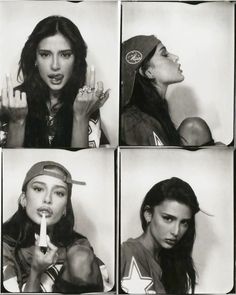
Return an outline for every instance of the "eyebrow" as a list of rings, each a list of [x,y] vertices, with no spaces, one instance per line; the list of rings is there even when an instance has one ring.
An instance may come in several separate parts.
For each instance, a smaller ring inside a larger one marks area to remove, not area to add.
[[[47,185],[45,184],[47,183],[43,182],[36,180],[37,181],[33,181],[32,184],[39,184],[45,186]],[[67,187],[62,185],[54,185],[54,188],[62,188],[66,190],[67,190]]]
[[[45,49],[42,48],[41,50],[39,47],[38,52],[43,53],[51,53],[51,50]],[[60,50],[59,53],[73,53],[73,50],[71,49],[63,49],[65,50]]]
[[[164,46],[160,48],[160,51],[167,51],[166,47],[163,45]]]
[[[177,217],[171,214],[164,212],[161,213],[167,216],[174,218],[172,219],[177,219]],[[185,218],[180,221],[189,221],[192,219],[190,218]]]

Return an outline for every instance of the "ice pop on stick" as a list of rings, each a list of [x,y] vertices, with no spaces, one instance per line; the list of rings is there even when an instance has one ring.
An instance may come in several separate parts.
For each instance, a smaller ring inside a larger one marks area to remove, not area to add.
[[[39,246],[43,252],[46,252],[47,248],[47,226],[45,213],[43,213],[42,216],[40,227],[40,233],[39,242]]]

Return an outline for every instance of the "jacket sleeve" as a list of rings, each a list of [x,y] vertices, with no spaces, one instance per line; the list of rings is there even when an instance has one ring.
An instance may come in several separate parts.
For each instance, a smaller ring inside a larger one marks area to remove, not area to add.
[[[3,286],[7,292],[20,292],[20,290],[18,282],[18,277],[17,272],[18,274],[17,267],[17,263],[14,256],[14,249],[4,242],[3,243]]]

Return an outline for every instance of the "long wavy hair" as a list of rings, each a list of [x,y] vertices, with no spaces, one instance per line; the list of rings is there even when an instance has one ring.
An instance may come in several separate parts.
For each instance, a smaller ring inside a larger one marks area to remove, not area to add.
[[[154,207],[159,205],[166,200],[174,200],[189,207],[192,213],[192,216],[187,231],[179,242],[171,249],[161,249],[159,255],[162,272],[162,282],[167,293],[172,294],[184,294],[191,290],[192,293],[194,293],[196,282],[196,273],[192,257],[192,251],[195,238],[195,214],[200,210],[197,198],[193,190],[190,185],[177,177],[172,177],[174,178],[167,179],[157,183],[149,190],[145,197],[141,206],[140,213],[141,224],[144,232],[147,230],[148,224],[144,216],[145,211],[147,210],[152,214],[154,211]]]
[[[54,147],[70,147],[72,133],[73,103],[79,88],[83,86],[85,82],[87,63],[86,64],[87,47],[77,26],[67,18],[60,16],[49,16],[38,23],[26,42],[22,51],[19,63],[18,76],[18,80],[21,81],[23,75],[23,83],[17,88],[26,93],[27,97],[28,109],[29,109],[26,124],[26,128],[24,144],[25,147],[49,147],[47,120],[49,113],[47,106],[49,99],[49,88],[40,76],[38,69],[35,65],[37,48],[41,40],[59,33],[63,35],[70,42],[75,59],[72,73],[70,78],[62,90],[59,100],[62,105],[56,115],[56,125],[57,123],[56,133],[52,145]]]
[[[138,69],[137,71],[134,84],[133,91],[130,102],[128,106],[132,105],[136,105],[140,110],[156,119],[161,125],[166,135],[168,141],[168,144],[173,145],[179,145],[181,141],[180,142],[180,137],[176,129],[174,124],[171,119],[169,112],[167,100],[162,98],[153,85],[153,80],[147,77],[140,74]],[[148,69],[150,60],[156,51],[156,46],[149,54],[142,63],[140,67],[144,73]]]

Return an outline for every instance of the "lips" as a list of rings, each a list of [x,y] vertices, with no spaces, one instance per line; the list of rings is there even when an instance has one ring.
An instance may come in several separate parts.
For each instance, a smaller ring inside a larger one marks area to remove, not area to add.
[[[177,244],[177,239],[165,239],[165,242],[170,245],[173,246]]]
[[[64,77],[64,75],[62,74],[49,74],[48,77],[50,80],[52,84],[56,84],[56,85],[61,83]]]
[[[49,217],[53,215],[53,212],[51,208],[47,207],[43,207],[45,206],[41,207],[38,209],[37,210],[38,213],[41,217],[44,213],[46,217]]]
[[[179,63],[178,70],[179,71],[182,73],[183,72],[181,68],[181,65]]]

